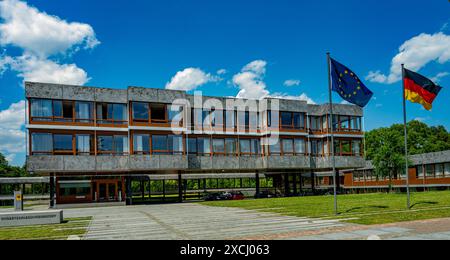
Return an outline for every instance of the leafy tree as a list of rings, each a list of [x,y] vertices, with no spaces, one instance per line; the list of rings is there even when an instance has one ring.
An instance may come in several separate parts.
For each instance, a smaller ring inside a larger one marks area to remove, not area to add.
[[[24,177],[29,175],[26,170],[24,166],[23,167],[11,166],[2,153],[0,153],[0,177]]]
[[[400,174],[404,171],[405,162],[404,137],[404,126],[401,124],[396,124],[388,128],[379,128],[366,133],[366,156],[368,160],[372,160],[377,177],[385,177],[389,178],[390,188],[392,187],[392,179]],[[443,126],[431,127],[419,121],[412,121],[407,124],[408,136],[408,150],[410,155],[450,150],[450,134]]]

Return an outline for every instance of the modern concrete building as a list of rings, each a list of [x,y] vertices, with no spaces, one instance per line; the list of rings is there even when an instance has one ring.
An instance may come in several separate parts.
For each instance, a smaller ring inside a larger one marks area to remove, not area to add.
[[[356,106],[336,104],[334,122],[330,120],[329,105],[311,105],[304,101],[283,99],[246,100],[231,98],[201,97],[181,91],[135,87],[124,89],[113,89],[26,82],[27,118],[27,170],[40,175],[50,176],[50,183],[56,197],[51,204],[94,203],[133,203],[150,199],[164,199],[175,198],[178,202],[207,191],[230,190],[241,190],[257,194],[280,193],[288,196],[298,194],[306,189],[314,191],[316,184],[332,176],[331,143],[331,127],[335,135],[336,168],[340,170],[365,167],[363,156],[362,109]]]
[[[450,151],[444,151],[440,152],[430,153],[410,156],[411,165],[409,171],[410,187],[415,190],[422,191],[428,189],[446,189],[450,188]],[[388,190],[390,182],[387,177],[378,177],[375,173],[375,169],[371,161],[367,161],[365,167],[355,170],[344,170],[341,172],[341,176],[345,175],[344,188],[347,190],[352,190],[356,192],[360,192],[382,190]],[[394,176],[391,184],[393,189],[400,190],[406,190],[406,180],[407,176],[404,174]]]

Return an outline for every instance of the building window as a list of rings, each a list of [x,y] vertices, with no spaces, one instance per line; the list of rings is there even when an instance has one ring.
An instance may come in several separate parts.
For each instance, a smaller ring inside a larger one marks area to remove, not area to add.
[[[298,154],[305,154],[306,152],[306,143],[304,139],[294,139],[294,143],[295,153]]]
[[[98,150],[99,154],[104,155],[123,155],[128,154],[129,150],[128,147],[128,138],[127,136],[117,135],[101,135],[97,137],[97,142]]]
[[[79,155],[90,155],[92,150],[91,139],[91,135],[76,135],[76,153]]]
[[[31,102],[31,119],[35,121],[53,121],[53,103],[51,100],[37,99],[32,99]]]
[[[53,144],[54,154],[56,155],[60,155],[73,154],[73,137],[72,135],[54,134],[53,137]]]
[[[445,175],[446,177],[450,177],[450,163],[445,163],[444,169],[445,167],[444,172],[445,170]]]
[[[183,154],[184,148],[183,141],[183,137],[180,135],[169,135],[168,139],[169,143],[169,148],[171,148],[171,150],[170,152],[174,154]]]
[[[284,129],[294,129],[298,130],[306,128],[305,127],[304,115],[303,113],[289,112],[281,112],[281,128]]]
[[[225,154],[225,146],[224,139],[213,139],[213,153],[216,154]]]
[[[240,151],[241,155],[251,155],[251,139],[240,139],[239,142]]]
[[[63,101],[62,112],[63,117],[63,121],[68,122],[73,121],[74,108],[73,103],[72,101]]]
[[[152,103],[151,105],[150,103],[151,122],[154,123],[167,123],[168,121],[167,117],[167,113],[166,105],[162,104],[156,104]]]
[[[293,155],[294,153],[294,140],[292,139],[282,139],[282,146],[283,154]]]
[[[97,123],[100,124],[126,125],[128,116],[127,115],[127,106],[128,105],[124,104],[99,103],[101,104],[97,104],[97,112],[96,110],[97,118]]]
[[[226,153],[229,155],[236,155],[237,151],[237,144],[236,139],[232,138],[227,138],[226,140],[225,138],[225,143]]]
[[[435,167],[435,177],[438,178],[443,178],[445,173],[444,172],[444,165],[442,164],[436,164]]]
[[[281,148],[280,141],[276,141],[278,142],[274,144],[269,146],[269,151],[272,156],[272,154],[275,155],[280,155],[281,153]]]
[[[93,103],[91,102],[75,102],[75,121],[81,123],[92,123],[94,122],[93,111]]]
[[[168,118],[169,122],[173,125],[182,126],[183,124],[183,107],[179,105],[171,105],[168,110]]]
[[[149,105],[148,103],[134,102],[132,104],[132,109],[133,121],[142,122],[149,122]]]
[[[323,155],[323,144],[321,140],[311,140],[310,145],[311,143],[311,155],[315,156],[319,156]]]
[[[435,176],[434,165],[426,165],[425,167],[426,177],[429,178],[434,178]]]
[[[133,137],[133,150],[135,154],[150,154],[150,135],[148,134],[134,134]]]
[[[152,153],[157,155],[178,154],[182,154],[184,149],[183,150],[183,145],[182,136],[174,135],[152,135]]]
[[[260,140],[258,139],[251,139],[251,151],[252,155],[260,155],[261,153],[261,149]]]
[[[197,154],[198,151],[197,138],[188,138],[187,141],[187,146],[188,154]]]
[[[168,142],[168,136],[164,135],[152,135],[152,153],[155,154],[167,154],[169,153]]]
[[[361,154],[361,141],[359,140],[353,140],[352,143],[352,151],[353,155],[358,156],[362,155]]]
[[[32,154],[35,155],[43,155],[52,154],[53,148],[53,141],[52,134],[48,133],[33,133],[31,138],[32,148]]]
[[[211,145],[210,140],[211,139],[202,137],[197,139],[198,145],[198,153],[201,155],[210,155],[211,153]]]
[[[321,127],[322,126],[321,121],[321,117],[313,116],[311,118],[311,125],[310,127],[312,131],[320,131],[322,130]]]

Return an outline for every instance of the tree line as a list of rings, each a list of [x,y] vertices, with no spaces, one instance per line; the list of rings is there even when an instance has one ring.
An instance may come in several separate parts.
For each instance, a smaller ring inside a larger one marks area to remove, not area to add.
[[[377,177],[387,177],[391,184],[393,178],[405,172],[405,162],[404,129],[404,124],[395,124],[390,127],[375,129],[366,133],[366,159],[372,161],[375,169],[375,173]],[[444,126],[431,126],[419,121],[415,120],[407,123],[408,141],[408,149],[409,155],[412,155],[450,150],[450,134]]]

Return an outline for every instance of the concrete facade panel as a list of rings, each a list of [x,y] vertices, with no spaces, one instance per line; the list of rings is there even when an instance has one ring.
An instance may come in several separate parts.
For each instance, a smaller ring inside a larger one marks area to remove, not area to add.
[[[63,99],[68,100],[89,101],[95,101],[95,88],[89,87],[69,86],[65,86],[62,88],[63,98]]]
[[[128,103],[128,94],[127,90],[108,89],[106,88],[96,88],[95,91],[95,100],[98,102],[105,102],[120,103],[124,103],[124,104]]]
[[[25,94],[27,98],[43,98],[62,99],[63,97],[63,88],[61,85],[51,84],[38,83],[26,82],[25,85]]]

